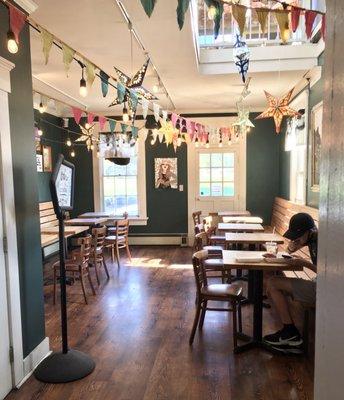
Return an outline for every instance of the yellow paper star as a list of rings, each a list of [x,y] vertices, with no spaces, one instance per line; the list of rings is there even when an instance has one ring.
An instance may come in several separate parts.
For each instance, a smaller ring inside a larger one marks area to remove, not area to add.
[[[297,111],[288,106],[291,97],[293,92],[294,88],[285,95],[282,98],[278,99],[274,97],[270,94],[264,90],[268,103],[268,108],[254,119],[258,119],[273,118],[275,123],[276,131],[277,134],[280,133],[281,124],[284,116],[288,116],[292,117],[300,115]]]
[[[159,132],[163,134],[165,138],[165,141],[167,146],[173,142],[173,139],[174,135],[178,133],[178,131],[177,129],[173,127],[172,122],[167,122],[161,121],[161,127],[159,130]]]

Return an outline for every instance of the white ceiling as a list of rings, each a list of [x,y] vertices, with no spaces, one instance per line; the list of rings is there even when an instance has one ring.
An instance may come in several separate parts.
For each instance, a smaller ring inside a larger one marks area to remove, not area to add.
[[[145,15],[139,0],[123,0],[134,27],[148,51],[172,99],[178,113],[208,113],[227,112],[235,110],[235,104],[242,90],[241,80],[238,74],[203,75],[199,73],[195,53],[189,11],[183,31],[179,31],[176,19],[176,1],[166,0],[159,0],[150,19]],[[31,15],[35,21],[92,61],[110,75],[115,76],[113,65],[129,75],[139,69],[146,58],[133,40],[133,62],[131,62],[130,35],[125,22],[115,0],[36,0],[39,9]],[[114,89],[110,87],[108,96],[104,99],[101,94],[100,82],[97,77],[89,94],[85,99],[78,94],[81,71],[77,64],[73,62],[67,79],[62,61],[62,52],[55,47],[52,48],[48,65],[44,65],[39,33],[32,31],[31,43],[33,80],[34,89],[73,105],[84,106],[89,110],[109,115],[120,113],[120,106],[111,109],[107,107],[116,94]],[[252,74],[251,94],[246,101],[251,110],[261,110],[265,104],[264,88],[276,96],[283,94],[300,80],[306,71],[294,71]],[[157,80],[151,67],[143,84],[150,91]],[[168,110],[172,110],[172,105],[165,95],[158,95],[160,105]]]

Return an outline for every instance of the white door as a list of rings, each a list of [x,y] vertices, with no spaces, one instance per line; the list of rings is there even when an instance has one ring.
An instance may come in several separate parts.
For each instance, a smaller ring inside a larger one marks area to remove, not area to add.
[[[9,327],[8,309],[7,290],[7,281],[5,265],[4,246],[4,237],[2,211],[2,199],[0,195],[0,268],[0,372],[0,399],[2,399],[9,393],[12,388],[12,380],[10,354],[9,352],[10,348]],[[3,183],[1,181],[0,186],[1,188]]]

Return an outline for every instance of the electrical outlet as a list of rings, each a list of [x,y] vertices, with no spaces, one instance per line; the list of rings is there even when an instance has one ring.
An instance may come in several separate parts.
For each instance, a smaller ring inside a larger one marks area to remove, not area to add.
[[[181,185],[179,185],[179,191],[182,192],[184,191],[184,187],[181,183]]]

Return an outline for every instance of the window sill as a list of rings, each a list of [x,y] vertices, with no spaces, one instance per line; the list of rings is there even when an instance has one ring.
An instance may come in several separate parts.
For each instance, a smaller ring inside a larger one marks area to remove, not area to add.
[[[128,217],[129,221],[129,225],[132,226],[143,226],[147,225],[148,218],[146,217]]]

